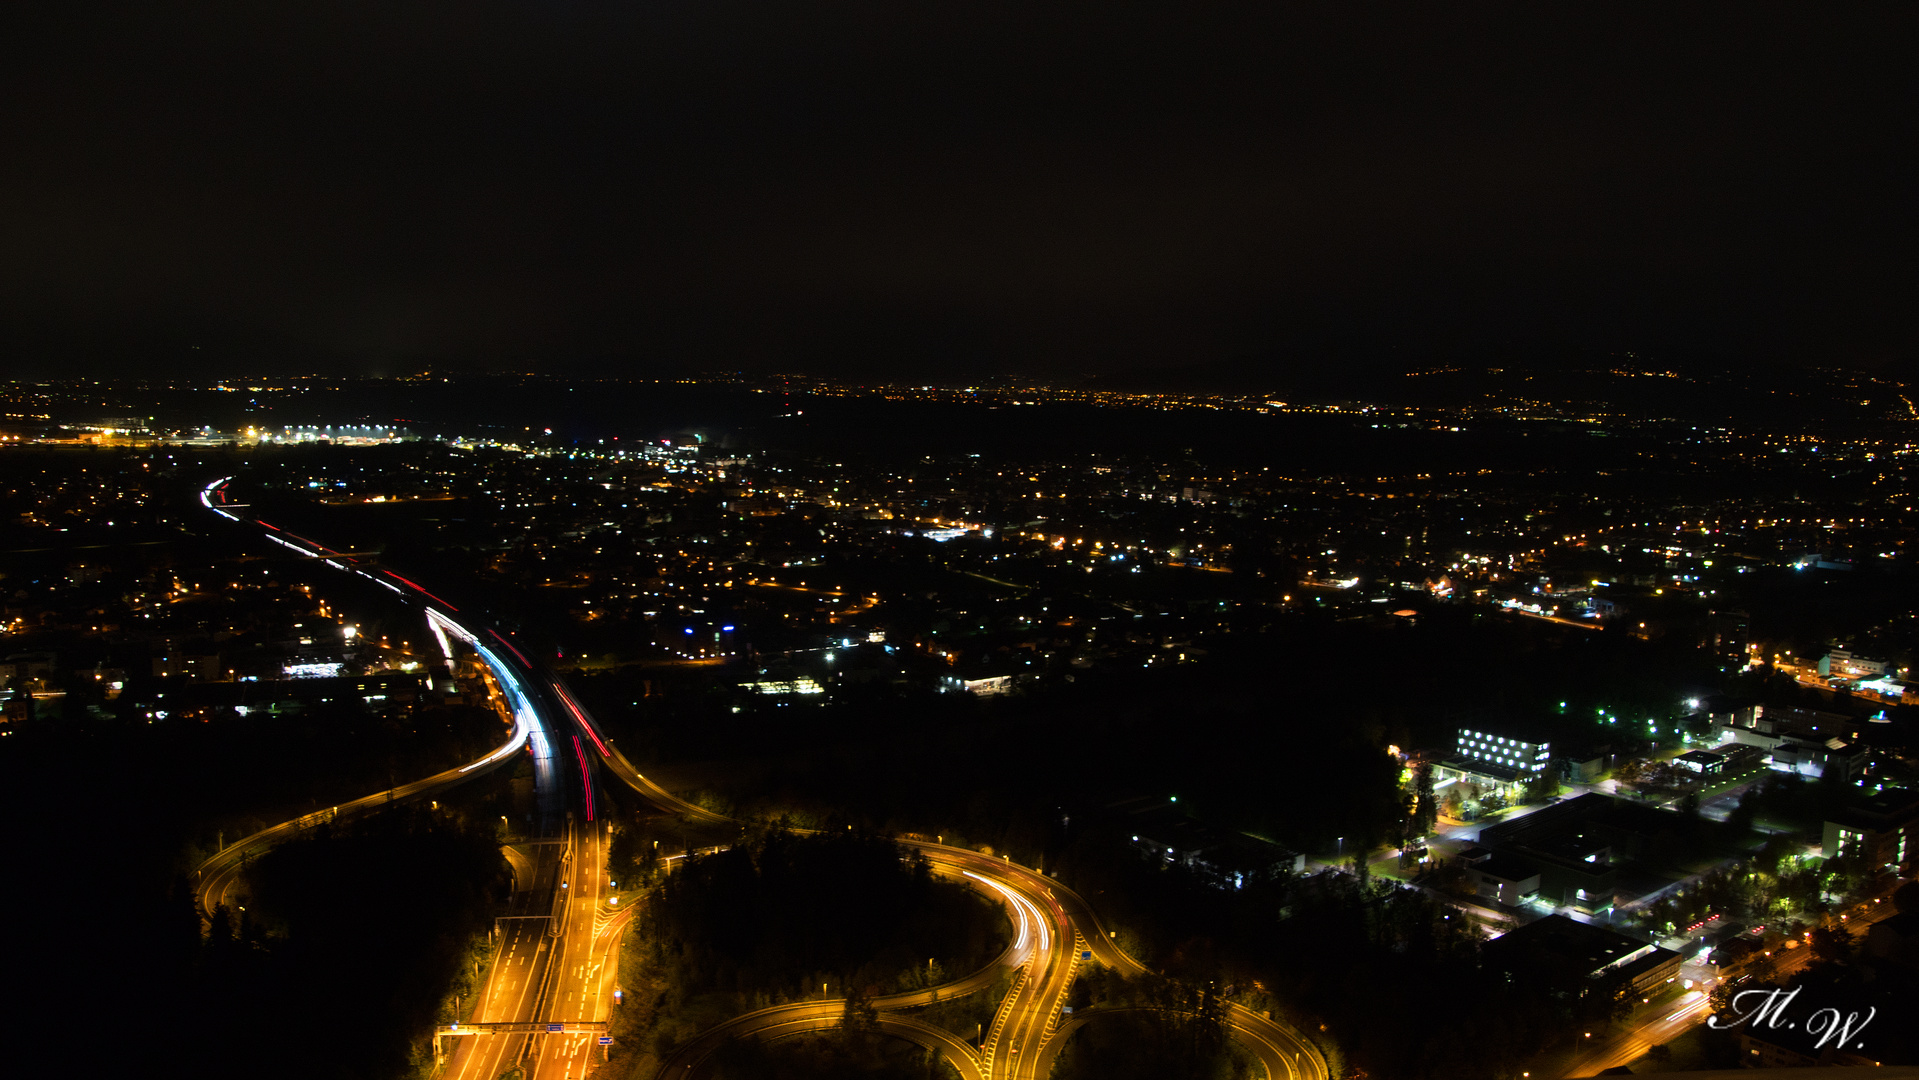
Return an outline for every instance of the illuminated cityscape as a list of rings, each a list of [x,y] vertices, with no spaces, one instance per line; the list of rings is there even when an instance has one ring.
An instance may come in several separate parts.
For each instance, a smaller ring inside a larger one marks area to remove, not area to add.
[[[1503,1080],[1864,1068],[1919,1079],[1919,352],[1914,351],[1909,6],[1697,3],[1667,7],[1224,4],[324,4],[149,1],[10,9],[0,215],[0,814],[23,844],[5,897],[21,1073],[295,1080]]]
[[[1560,994],[1501,1006],[1542,1012],[1536,1041],[1502,1044],[1513,1065],[1582,1074],[1653,1053],[1817,1059],[1792,1041],[1713,1032],[1733,988],[1807,979],[1831,995],[1864,970],[1894,992],[1918,808],[1904,695],[1912,645],[1910,417],[1805,414],[1797,428],[1636,416],[1511,419],[1495,408],[1380,400],[1325,414],[1213,398],[1022,389],[1014,428],[1002,393],[745,380],[591,385],[600,410],[564,426],[567,380],[493,376],[395,383],[302,379],[254,392],[250,424],[219,418],[217,390],[131,382],[14,383],[6,466],[10,521],[4,742],[30,756],[119,736],[188,777],[310,748],[164,831],[201,863],[187,876],[212,935],[273,956],[299,924],[248,920],[274,896],[272,875],[322,824],[345,845],[399,843],[374,823],[429,806],[411,830],[480,830],[508,859],[432,1018],[409,1032],[420,1067],[467,1077],[571,1065],[728,1075],[729,1037],[758,1030],[872,1031],[880,1044],[968,1074],[1073,1067],[1067,1021],[1229,978],[1238,989],[1193,1005],[1218,1014],[1225,1058],[1333,1073],[1366,1053],[1336,1034],[1365,1004],[1283,990],[1279,971],[1363,960],[1377,942],[1314,943],[1349,912],[1386,904],[1404,924],[1385,945],[1406,978],[1465,980],[1490,1001],[1559,978]],[[709,988],[662,949],[693,947],[673,874],[688,859],[687,897],[718,889],[714,852],[739,852],[747,874],[805,854],[770,840],[769,827],[895,844],[966,904],[972,953],[929,941],[928,973],[825,969],[815,985],[768,967],[765,997]],[[1367,468],[1253,464],[1247,450],[1301,430]],[[1039,783],[994,775],[998,731],[1070,768]],[[1221,939],[1204,962],[1179,957],[1213,920],[1251,917],[1268,929]],[[686,414],[646,428],[617,421],[676,393]],[[476,393],[521,415],[460,429]],[[922,784],[915,763],[934,761],[979,780]],[[1208,402],[1247,426],[1184,426]],[[876,440],[908,398],[916,433]],[[111,410],[148,414],[137,428],[75,419]],[[410,425],[360,414],[400,394]],[[1611,958],[1589,970],[1550,961],[1568,949]],[[836,409],[825,430],[777,422]]]

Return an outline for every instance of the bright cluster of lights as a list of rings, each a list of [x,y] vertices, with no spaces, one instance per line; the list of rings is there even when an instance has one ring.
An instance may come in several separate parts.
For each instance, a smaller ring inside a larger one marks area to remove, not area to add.
[[[811,677],[801,676],[788,680],[759,680],[741,684],[746,688],[758,693],[774,695],[810,695],[824,693],[824,687]]]
[[[1474,759],[1501,765],[1523,772],[1536,772],[1544,769],[1549,755],[1549,743],[1533,743],[1463,728],[1458,731],[1458,751]]]

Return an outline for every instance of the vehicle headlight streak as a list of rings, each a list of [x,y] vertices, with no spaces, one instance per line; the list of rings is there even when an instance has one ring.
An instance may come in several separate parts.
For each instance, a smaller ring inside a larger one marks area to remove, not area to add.
[[[506,697],[516,725],[513,738],[486,756],[461,768],[462,773],[496,762],[526,746],[530,739],[540,755],[546,754],[545,733],[517,675],[493,652],[480,644],[475,635],[441,612],[429,606],[426,611],[429,624],[451,663],[452,653],[445,634],[451,633],[474,648],[492,672]],[[409,594],[390,582],[338,561],[338,552],[305,538],[286,533],[288,540],[277,534],[285,531],[261,521],[272,532],[265,534],[267,539],[309,558],[319,558],[336,568],[357,573],[404,597]],[[214,502],[216,493],[224,501],[223,487],[232,480],[230,476],[209,483],[200,493],[201,505],[231,520],[240,521],[239,517]],[[412,581],[384,569],[383,574],[407,585],[426,598],[437,601],[451,610],[457,610]],[[495,633],[495,637],[525,663],[525,659],[516,648]]]
[[[970,871],[962,871],[963,875],[984,883],[1004,896],[1020,918],[1014,947],[1016,951],[1026,947],[1029,936],[1029,915],[1038,932],[1039,948],[1042,952],[1049,948],[1050,938],[1045,921],[1035,905],[1019,894],[1003,884]]]
[[[520,689],[518,679],[498,657],[463,631],[459,633],[472,645],[493,673],[507,699],[516,723],[514,738],[485,757],[463,767],[459,771],[463,773],[499,760],[525,746],[530,738],[535,740],[538,749],[544,750],[544,738],[536,715]]]
[[[446,643],[446,635],[450,634],[468,644],[477,647],[477,639],[462,626],[436,609],[430,607],[425,610],[429,625],[441,642],[443,650],[447,652],[450,662],[452,658],[450,646]]]
[[[1690,1001],[1677,1011],[1665,1018],[1667,1022],[1676,1020],[1709,1004],[1710,999],[1698,989],[1687,993],[1680,1001],[1686,1002]]]
[[[443,616],[439,616],[438,612],[430,608],[427,610],[429,626],[447,661],[450,671],[456,661],[447,635],[447,630],[442,624]]]
[[[237,516],[214,504],[212,495],[231,480],[232,476],[210,482],[200,493],[200,500],[205,507],[222,516],[235,521],[240,520]]]

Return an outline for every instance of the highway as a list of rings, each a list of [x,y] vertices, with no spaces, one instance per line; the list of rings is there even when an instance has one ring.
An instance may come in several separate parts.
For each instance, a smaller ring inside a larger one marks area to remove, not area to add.
[[[594,754],[586,745],[604,746],[557,684],[549,684],[513,641],[410,580],[383,568],[376,575],[362,560],[247,515],[226,496],[227,478],[208,485],[199,495],[203,505],[231,521],[259,525],[267,539],[288,550],[374,582],[420,608],[451,666],[455,640],[474,651],[490,676],[496,705],[513,720],[509,740],[472,763],[265,829],[222,849],[200,867],[199,897],[204,912],[241,899],[236,893],[248,858],[317,825],[441,791],[506,764],[524,750],[534,763],[534,809],[527,827],[527,850],[513,860],[516,887],[507,914],[497,922],[494,961],[463,1022],[472,1023],[605,1023],[610,1011],[614,952],[620,939],[605,868],[608,823],[597,819],[592,780]],[[569,1032],[441,1037],[453,1045],[447,1074],[473,1080],[489,1080],[517,1064],[531,1077],[572,1080],[590,1071],[597,1035]],[[617,759],[636,783],[647,783],[623,758]]]
[[[922,841],[901,840],[902,846],[921,853],[939,874],[966,883],[1008,907],[1015,939],[1005,954],[982,970],[937,988],[875,998],[882,1029],[948,1057],[963,1076],[1002,1080],[1044,1080],[1071,1030],[1099,1014],[1093,1013],[1062,1025],[1065,998],[1087,952],[1095,961],[1133,976],[1145,973],[1147,968],[1118,948],[1082,898],[1060,883],[1026,867],[966,849]],[[789,1003],[737,1017],[682,1046],[658,1071],[659,1080],[693,1080],[701,1061],[729,1038],[750,1034],[769,1039],[835,1027],[844,1011],[843,998]],[[1329,1080],[1324,1061],[1318,1051],[1296,1033],[1252,1010],[1229,1004],[1226,1019],[1231,1034],[1259,1060],[1272,1080]],[[904,1010],[986,989],[1007,969],[1015,971],[1015,979],[979,1049],[927,1024],[913,1025]]]
[[[475,1007],[465,1019],[466,1025],[511,1022],[604,1023],[610,1014],[619,930],[624,921],[605,906],[610,895],[605,872],[606,825],[577,817],[567,823],[563,843],[538,843],[533,875],[517,893],[513,913],[499,920],[497,952]],[[455,1044],[444,1075],[455,1080],[490,1080],[518,1064],[529,1077],[571,1080],[585,1076],[600,1058],[596,1032],[501,1034],[466,1037],[442,1027]]]
[[[522,704],[509,706],[515,722],[508,740],[477,760],[410,783],[374,793],[264,829],[232,843],[204,861],[198,871],[198,894],[203,914],[210,914],[218,904],[229,904],[247,860],[318,825],[362,814],[397,802],[439,792],[486,773],[512,760],[518,751],[532,746],[539,773],[552,774],[551,754],[537,713]],[[483,650],[482,655],[490,664],[498,662]]]
[[[1645,1054],[1654,1046],[1669,1042],[1711,1015],[1709,999],[1706,990],[1691,990],[1667,1004],[1636,1026],[1605,1039],[1590,1049],[1581,1049],[1563,1075],[1567,1077],[1595,1076],[1607,1069],[1625,1065]]]
[[[531,850],[514,859],[516,886],[509,915],[498,921],[494,958],[480,992],[460,1024],[438,1029],[436,1043],[453,1043],[445,1074],[453,1080],[491,1080],[517,1065],[533,1080],[575,1080],[590,1071],[599,1034],[593,1031],[476,1033],[461,1029],[476,1024],[603,1024],[611,1013],[611,988],[625,913],[612,911],[606,869],[607,822],[598,818],[593,779],[596,764],[657,808],[697,824],[737,828],[741,823],[686,802],[644,776],[611,744],[561,680],[533,664],[513,641],[411,580],[252,517],[227,497],[228,477],[201,491],[201,503],[228,520],[262,526],[266,540],[376,583],[421,608],[451,665],[456,639],[480,656],[515,730],[508,742],[473,763],[261,831],[220,851],[201,868],[203,910],[228,901],[248,857],[326,820],[434,792],[497,767],[525,748],[534,759],[536,811],[528,833]],[[988,967],[940,987],[874,999],[882,1030],[945,1055],[968,1080],[1044,1080],[1071,1029],[1061,1027],[1066,997],[1080,965],[1091,960],[1134,976],[1148,969],[1118,948],[1081,897],[1035,870],[965,849],[910,839],[898,843],[923,855],[935,870],[1007,907],[1016,934],[1008,951]],[[682,1046],[656,1074],[665,1080],[690,1080],[702,1060],[731,1036],[781,1037],[837,1027],[844,1010],[843,998],[789,1003],[735,1018]],[[1299,1034],[1249,1009],[1228,1006],[1229,1032],[1263,1064],[1269,1080],[1328,1080],[1324,1058]],[[979,1048],[903,1011],[988,989],[1009,969],[1014,980]]]

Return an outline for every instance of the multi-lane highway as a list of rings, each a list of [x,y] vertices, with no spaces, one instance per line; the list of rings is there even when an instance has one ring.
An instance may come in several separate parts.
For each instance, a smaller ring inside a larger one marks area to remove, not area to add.
[[[515,897],[525,899],[498,921],[496,957],[475,1006],[462,1023],[440,1027],[438,1035],[454,1044],[444,1075],[459,1080],[490,1080],[517,1065],[531,1077],[570,1080],[584,1076],[600,1058],[598,1038],[609,1016],[620,921],[606,908],[605,825],[576,818],[568,823],[562,842],[534,845],[533,873]],[[566,1027],[562,1032],[489,1033],[489,1025],[518,1023]]]
[[[506,689],[509,713],[513,720],[511,733],[505,742],[477,760],[410,783],[374,793],[264,829],[230,844],[206,860],[199,869],[199,899],[204,913],[211,913],[217,905],[228,903],[247,860],[318,825],[373,811],[392,803],[438,792],[486,773],[514,759],[517,752],[530,749],[536,761],[536,776],[544,775],[549,788],[553,783],[552,757],[541,718],[512,687],[511,676],[502,666],[495,666],[495,676]],[[480,650],[482,658],[494,666],[499,661],[486,650]]]
[[[231,521],[257,523],[274,544],[384,586],[422,610],[451,664],[457,639],[485,663],[515,730],[507,743],[469,765],[262,831],[216,854],[202,869],[202,900],[207,911],[228,899],[246,857],[335,815],[362,812],[464,781],[527,750],[534,757],[536,806],[526,850],[514,860],[516,885],[512,911],[497,924],[495,960],[469,1014],[437,1034],[453,1046],[446,1073],[455,1080],[490,1080],[516,1065],[536,1080],[573,1080],[589,1071],[606,1020],[623,916],[610,909],[605,856],[607,830],[594,789],[596,766],[663,811],[706,825],[735,827],[739,823],[684,801],[645,777],[611,744],[562,681],[536,666],[511,639],[406,578],[249,516],[227,497],[228,477],[204,488],[201,503]],[[875,999],[881,1030],[936,1051],[969,1080],[1042,1080],[1077,1021],[1062,1027],[1065,999],[1080,966],[1093,961],[1135,976],[1147,969],[1117,947],[1084,900],[1053,879],[1002,858],[925,841],[901,840],[943,874],[1006,906],[1016,932],[1007,953],[982,970],[937,988]],[[688,1080],[709,1053],[734,1035],[774,1038],[835,1027],[844,1013],[843,999],[789,1003],[736,1018],[685,1044],[660,1070],[664,1080]],[[1261,1014],[1229,1005],[1228,1029],[1264,1066],[1270,1080],[1327,1080],[1326,1062],[1305,1038]],[[1014,981],[978,1046],[915,1018],[907,1010],[987,989],[1010,970]]]
[[[390,569],[375,572],[362,560],[241,512],[251,508],[231,502],[222,479],[201,492],[202,504],[229,520],[257,524],[269,540],[297,554],[380,584],[420,608],[451,665],[457,641],[483,662],[498,704],[514,725],[508,740],[480,759],[419,781],[356,799],[261,831],[224,848],[200,867],[200,899],[205,912],[233,900],[247,859],[316,825],[437,792],[528,754],[534,766],[534,801],[520,858],[513,859],[516,885],[509,912],[497,922],[494,962],[467,1015],[435,1042],[452,1045],[451,1075],[489,1080],[516,1064],[534,1077],[572,1080],[587,1073],[598,1045],[595,1031],[493,1033],[490,1024],[603,1026],[608,1016],[616,930],[609,922],[605,851],[608,824],[597,813],[592,777],[594,757],[608,750],[557,684],[547,681],[512,639]]]

